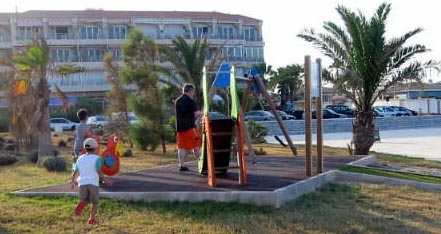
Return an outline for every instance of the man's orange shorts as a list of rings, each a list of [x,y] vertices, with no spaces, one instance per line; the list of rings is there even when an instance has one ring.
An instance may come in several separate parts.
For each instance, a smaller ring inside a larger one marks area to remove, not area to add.
[[[195,148],[201,147],[202,142],[200,133],[194,128],[193,128],[183,132],[177,132],[177,146],[180,150],[181,149],[191,150]]]

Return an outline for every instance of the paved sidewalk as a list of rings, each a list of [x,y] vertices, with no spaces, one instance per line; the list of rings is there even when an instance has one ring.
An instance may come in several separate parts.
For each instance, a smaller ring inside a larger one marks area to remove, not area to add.
[[[382,131],[380,130],[381,141],[374,144],[371,150],[376,152],[396,154],[407,156],[418,157],[434,160],[441,161],[441,128],[417,128],[413,129],[406,129]],[[338,147],[346,148],[349,143],[350,143],[352,135],[350,132],[344,132],[340,133],[325,133],[323,136],[325,146]],[[291,135],[291,138],[294,144],[305,144],[305,135]],[[272,136],[266,138],[269,143],[278,143]],[[313,134],[313,144],[316,144],[316,134]],[[280,135],[280,139],[284,139],[284,135]]]

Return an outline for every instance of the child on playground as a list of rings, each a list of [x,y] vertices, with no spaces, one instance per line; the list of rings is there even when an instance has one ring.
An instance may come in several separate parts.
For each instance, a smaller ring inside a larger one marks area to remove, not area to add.
[[[88,113],[85,109],[81,109],[77,111],[77,116],[80,122],[80,123],[76,125],[74,135],[74,144],[73,157],[72,172],[73,170],[76,162],[80,154],[83,149],[83,145],[84,139],[88,138],[91,134],[90,130],[86,123],[88,119]]]
[[[107,185],[111,185],[114,183],[111,180],[104,176],[103,172],[101,171],[101,167],[103,163],[103,158],[95,154],[95,151],[98,147],[98,143],[95,139],[91,138],[87,138],[84,142],[84,146],[86,153],[80,156],[78,159],[73,172],[71,176],[71,188],[73,189],[78,185],[80,200],[77,205],[74,211],[75,215],[80,215],[85,206],[89,203],[92,203],[88,224],[94,225],[99,223],[96,217],[99,204],[99,179],[101,178]]]

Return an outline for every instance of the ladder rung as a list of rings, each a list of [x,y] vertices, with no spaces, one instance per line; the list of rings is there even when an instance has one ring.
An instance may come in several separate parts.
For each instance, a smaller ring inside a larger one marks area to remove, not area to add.
[[[213,133],[212,131],[212,136],[228,136],[233,134],[230,132],[215,132]]]
[[[213,150],[213,153],[226,152],[230,152],[233,150],[231,149],[216,149],[218,150]]]
[[[219,170],[230,169],[236,169],[240,167],[237,166],[233,166],[229,167],[215,167],[215,170]]]

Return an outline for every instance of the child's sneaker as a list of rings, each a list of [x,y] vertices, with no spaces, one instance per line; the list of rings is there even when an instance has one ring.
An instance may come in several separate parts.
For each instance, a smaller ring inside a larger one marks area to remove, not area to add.
[[[97,219],[89,218],[88,223],[90,225],[98,225],[99,223]]]
[[[74,211],[75,215],[79,215],[83,212],[82,211],[87,204],[85,201],[80,201],[77,205]]]

